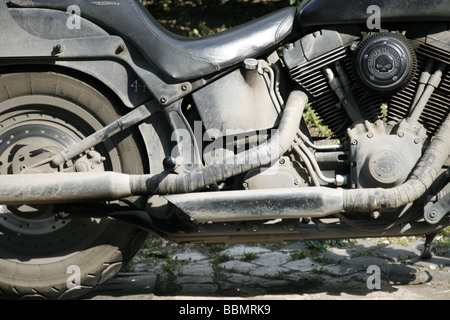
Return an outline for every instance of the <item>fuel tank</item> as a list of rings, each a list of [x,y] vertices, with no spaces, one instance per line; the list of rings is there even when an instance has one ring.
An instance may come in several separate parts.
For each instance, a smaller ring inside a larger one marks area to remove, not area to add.
[[[298,22],[302,27],[318,25],[347,24],[361,23],[365,24],[367,20],[374,14],[378,15],[382,25],[385,23],[400,22],[439,21],[450,21],[450,0],[346,0],[310,0],[302,5],[302,9],[298,17]]]

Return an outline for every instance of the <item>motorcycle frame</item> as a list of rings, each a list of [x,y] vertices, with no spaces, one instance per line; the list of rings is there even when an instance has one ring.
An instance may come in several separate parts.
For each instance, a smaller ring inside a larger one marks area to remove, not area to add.
[[[196,79],[192,82],[173,83],[157,72],[139,52],[120,37],[113,35],[108,35],[78,38],[62,38],[55,40],[45,39],[32,35],[20,27],[9,13],[4,2],[0,2],[0,30],[8,30],[1,34],[2,44],[0,48],[0,68],[36,66],[79,72],[96,80],[115,93],[125,106],[131,109],[157,102],[166,112],[172,129],[181,128],[191,131],[189,125],[181,112],[181,100],[189,94],[205,86],[215,79],[231,70],[226,70],[207,78]],[[405,223],[388,230],[389,223],[379,222],[379,232],[336,225],[332,222],[328,224],[315,218],[314,224],[302,225],[298,223],[289,225],[289,219],[281,224],[263,225],[261,221],[230,223],[216,223],[199,226],[183,223],[182,219],[172,226],[146,219],[134,219],[143,213],[138,211],[133,214],[116,217],[130,223],[136,223],[138,227],[169,238],[177,242],[190,241],[208,243],[300,240],[361,237],[368,236],[390,236],[431,234],[448,225],[448,221],[443,221],[443,224],[427,225],[423,223]],[[136,95],[130,94],[130,87],[136,80],[149,91],[140,93]],[[139,125],[146,146],[150,152],[151,141],[145,134],[145,122]],[[69,14],[59,12],[60,19],[67,19]],[[135,116],[133,125],[144,119]],[[115,70],[114,74],[106,74],[104,70]],[[37,9],[27,8],[31,14]],[[195,154],[200,152],[193,146]]]

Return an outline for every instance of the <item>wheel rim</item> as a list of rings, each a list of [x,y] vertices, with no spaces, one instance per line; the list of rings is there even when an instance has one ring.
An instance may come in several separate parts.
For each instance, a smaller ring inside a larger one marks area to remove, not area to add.
[[[27,96],[6,101],[0,105],[0,110],[5,110],[0,117],[0,174],[16,174],[64,172],[75,171],[75,160],[66,162],[63,166],[55,167],[45,160],[72,145],[103,126],[93,115],[87,112],[79,106],[63,99],[45,96]],[[23,237],[27,239],[30,245],[37,247],[37,236],[52,236],[62,233],[64,227],[71,225],[79,230],[72,235],[82,241],[81,234],[85,233],[88,228],[89,223],[73,222],[72,220],[55,218],[52,205],[34,205],[10,206],[0,205],[0,227],[7,232],[19,235],[23,244]],[[100,146],[99,150],[107,156],[106,167],[111,170],[116,169],[120,170],[120,161],[113,151],[114,147],[110,141],[104,146]],[[44,164],[38,166],[34,164],[44,161]]]

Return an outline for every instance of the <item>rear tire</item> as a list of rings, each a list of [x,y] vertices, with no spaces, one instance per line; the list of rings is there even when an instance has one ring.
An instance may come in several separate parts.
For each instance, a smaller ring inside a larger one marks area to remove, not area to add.
[[[51,205],[28,209],[0,206],[0,298],[26,298],[66,299],[80,297],[117,274],[125,263],[131,259],[146,238],[147,233],[109,218],[95,219],[91,218],[59,219],[54,217]],[[44,158],[85,137],[120,117],[114,101],[89,84],[66,75],[49,72],[4,74],[0,78],[0,174],[15,174]],[[94,148],[106,159],[103,163],[104,170],[135,174],[144,174],[145,157],[140,152],[138,135],[128,129]],[[32,169],[42,172],[70,170],[72,168],[53,168],[48,165]],[[143,199],[134,198],[130,200],[136,203]]]

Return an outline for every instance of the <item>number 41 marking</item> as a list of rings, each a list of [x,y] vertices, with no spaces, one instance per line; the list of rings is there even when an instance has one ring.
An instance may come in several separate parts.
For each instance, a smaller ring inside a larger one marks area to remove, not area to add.
[[[142,92],[146,93],[146,88],[145,84],[138,80],[135,80],[131,85],[131,86],[134,90],[135,93]]]

